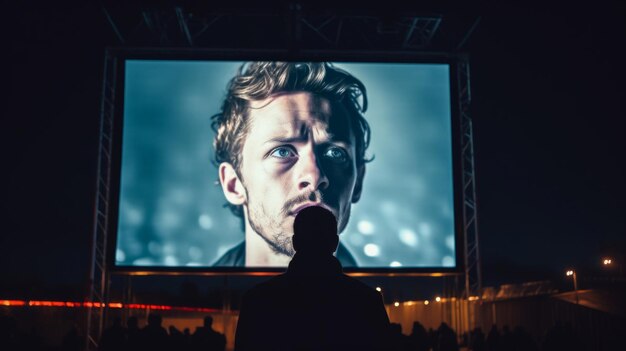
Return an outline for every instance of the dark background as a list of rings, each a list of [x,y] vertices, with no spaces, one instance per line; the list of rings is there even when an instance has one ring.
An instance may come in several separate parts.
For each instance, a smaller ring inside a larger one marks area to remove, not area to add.
[[[472,97],[480,242],[484,286],[544,279],[563,281],[565,268],[573,267],[591,276],[598,273],[603,254],[623,261],[626,250],[625,189],[625,109],[626,15],[622,1],[596,1],[588,5],[551,6],[507,5],[497,1],[465,3],[462,7],[431,7],[414,3],[409,10],[441,12],[445,19],[463,16],[481,18],[478,25],[462,49],[470,54]],[[99,118],[104,48],[120,45],[98,1],[44,4],[25,1],[3,5],[3,74],[1,145],[0,298],[55,297],[85,296],[90,262],[90,241],[92,233]],[[394,2],[371,6],[367,9],[391,11]],[[470,26],[465,22],[453,30],[464,32]],[[397,279],[400,290],[403,283],[414,284],[407,278]],[[124,12],[117,6],[117,14]]]

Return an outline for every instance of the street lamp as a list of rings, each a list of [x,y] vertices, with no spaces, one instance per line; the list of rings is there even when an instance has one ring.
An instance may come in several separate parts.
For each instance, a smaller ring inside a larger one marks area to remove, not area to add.
[[[618,257],[617,261],[612,257],[605,257],[602,259],[602,263],[605,268],[610,270],[615,271],[618,276],[622,276],[623,275],[622,266],[621,262],[624,261]]]
[[[576,304],[579,304],[578,288],[577,283],[577,276],[575,271],[573,270],[569,270],[565,273],[568,277],[571,276],[573,277],[574,288]]]

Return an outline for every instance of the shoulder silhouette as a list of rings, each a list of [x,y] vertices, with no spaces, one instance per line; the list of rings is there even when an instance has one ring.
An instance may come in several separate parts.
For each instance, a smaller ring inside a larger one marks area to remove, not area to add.
[[[212,316],[206,316],[204,319],[204,323],[203,327],[199,327],[196,331],[192,336],[192,342],[193,350],[216,351],[224,351],[226,344],[226,340],[224,335],[214,330],[212,326],[213,320]]]
[[[235,350],[241,351],[250,350],[385,350],[388,346],[389,321],[380,294],[370,287],[353,278],[343,275],[341,264],[333,255],[338,245],[337,224],[336,219],[330,211],[320,207],[308,207],[298,213],[294,222],[293,246],[296,252],[286,272],[254,287],[246,293],[243,299],[236,333]]]

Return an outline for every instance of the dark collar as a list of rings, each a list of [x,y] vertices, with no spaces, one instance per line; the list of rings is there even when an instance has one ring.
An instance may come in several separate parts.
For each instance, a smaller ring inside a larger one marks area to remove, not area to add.
[[[245,267],[245,241],[243,241],[229,250],[219,258],[216,262],[211,265],[214,267]],[[352,255],[342,243],[339,243],[337,251],[337,257],[342,267],[357,267],[356,261]]]
[[[327,256],[316,256],[312,257],[307,255],[296,253],[289,264],[287,271],[288,274],[303,275],[313,275],[317,276],[340,275],[342,274],[342,267],[338,259],[331,255]]]

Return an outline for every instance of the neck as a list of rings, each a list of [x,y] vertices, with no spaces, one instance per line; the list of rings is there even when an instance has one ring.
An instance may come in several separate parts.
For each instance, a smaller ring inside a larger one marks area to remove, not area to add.
[[[322,254],[297,252],[293,259],[289,265],[288,272],[300,275],[313,275],[318,276],[342,274],[342,267],[338,260],[331,254]]]
[[[275,252],[263,238],[251,228],[247,220],[246,220],[245,243],[246,254],[245,263],[245,267],[287,267],[292,258],[292,257]]]

